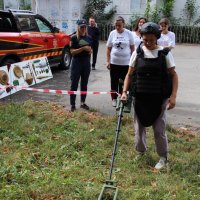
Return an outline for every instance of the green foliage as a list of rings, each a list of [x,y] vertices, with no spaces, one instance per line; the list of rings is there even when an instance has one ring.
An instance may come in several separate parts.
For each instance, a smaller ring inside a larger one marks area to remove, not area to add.
[[[151,5],[150,4],[151,0],[147,0],[147,3],[144,15],[147,19],[148,21],[152,21],[150,20],[151,18]]]
[[[98,23],[109,23],[112,19],[114,15],[116,12],[116,7],[111,8],[108,12],[105,12],[105,8],[113,1],[107,0],[87,0],[85,8],[85,13],[84,11],[83,18],[86,18],[84,19],[88,20],[90,16],[93,16],[96,20]]]
[[[156,23],[158,23],[160,19],[160,15],[161,11],[156,5],[153,11],[152,10],[151,21],[152,21]]]
[[[196,0],[187,0],[184,6],[182,18],[183,18],[183,23],[186,25],[196,25],[200,23],[200,17],[196,19],[196,18],[198,15],[199,6],[195,5],[197,4]]]
[[[23,10],[31,10],[31,0],[22,0],[18,1],[20,2],[20,9]]]
[[[17,199],[43,199],[92,200],[97,199],[103,185],[108,176],[112,151],[114,141],[117,116],[110,117],[91,112],[78,112],[72,113],[67,111],[61,106],[51,104],[28,101],[23,104],[0,104],[0,200]],[[200,170],[200,150],[199,146],[200,142],[200,136],[197,134],[186,133],[178,131],[170,126],[167,126],[170,150],[169,155],[169,163],[166,169],[159,172],[154,170],[154,166],[158,159],[155,149],[154,136],[151,128],[147,128],[148,153],[139,160],[135,160],[136,154],[134,147],[134,135],[131,116],[124,114],[119,138],[117,151],[113,173],[113,180],[117,182],[119,193],[118,198],[121,200],[148,200],[152,199],[157,200],[163,199],[168,200],[195,200],[199,198],[200,194],[199,188]]]
[[[0,9],[3,10],[4,10],[4,1],[2,0],[0,0]]]
[[[162,17],[169,18],[169,20],[172,16],[172,12],[174,7],[175,0],[164,0],[163,5],[163,7],[161,7]]]
[[[133,28],[136,24],[138,20],[141,16],[139,15],[132,15],[130,19],[130,23],[132,27]]]
[[[151,5],[151,0],[148,0],[147,3],[144,16],[149,20],[147,21],[152,21],[156,23],[158,23],[161,18],[167,18],[171,21],[172,25],[178,25],[179,23],[179,19],[177,19],[172,16],[172,12],[174,7],[175,0],[164,0],[162,5],[159,8],[156,4],[156,6],[152,8]]]

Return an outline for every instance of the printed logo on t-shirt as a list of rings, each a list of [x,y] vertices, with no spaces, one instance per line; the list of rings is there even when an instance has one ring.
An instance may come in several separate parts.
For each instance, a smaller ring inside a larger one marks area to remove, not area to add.
[[[114,46],[115,44],[116,49],[121,50],[123,50],[126,44],[126,41],[124,37],[122,36],[117,36],[115,40]]]
[[[119,42],[115,44],[116,46],[116,48],[121,49],[123,49],[122,44],[123,43]]]

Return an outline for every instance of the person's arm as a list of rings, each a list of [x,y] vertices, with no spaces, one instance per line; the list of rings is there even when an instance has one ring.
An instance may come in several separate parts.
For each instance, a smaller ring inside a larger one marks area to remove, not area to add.
[[[135,45],[130,45],[131,53],[132,54],[133,53],[135,49]]]
[[[129,66],[129,68],[124,81],[123,90],[121,98],[122,102],[126,103],[127,101],[127,93],[129,90],[132,79],[132,75],[135,69],[134,67]]]
[[[169,38],[169,41],[168,48],[170,48],[170,50],[174,48],[175,48],[175,35],[172,31],[171,34]]]
[[[107,61],[107,68],[110,69],[110,56],[112,47],[107,47],[106,53]]]
[[[135,44],[134,46],[135,43],[133,34],[130,30],[129,33],[130,37],[129,35],[130,40],[130,44],[131,54],[132,56],[132,52],[133,53],[135,49]]]
[[[74,48],[73,47],[71,43],[70,42],[70,46],[72,46],[70,49],[70,54],[71,52],[72,56],[76,55],[84,51],[86,51],[90,53],[92,52],[92,48],[89,46],[88,45],[84,46],[81,47],[76,49]]]
[[[169,100],[167,108],[168,110],[174,108],[176,104],[176,99],[178,87],[178,76],[176,72],[174,67],[168,69],[169,71],[170,76],[171,74],[172,80],[172,93],[169,99]]]

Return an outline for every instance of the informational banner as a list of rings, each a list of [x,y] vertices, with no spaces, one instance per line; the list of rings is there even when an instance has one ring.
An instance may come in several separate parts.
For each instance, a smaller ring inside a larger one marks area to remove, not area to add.
[[[41,57],[43,58],[39,58],[21,62],[12,64],[10,65],[9,69],[9,71],[7,66],[0,67],[0,99],[15,93],[22,89],[19,87],[18,89],[17,85],[18,86],[28,87],[47,80],[53,77],[48,60],[46,57]]]

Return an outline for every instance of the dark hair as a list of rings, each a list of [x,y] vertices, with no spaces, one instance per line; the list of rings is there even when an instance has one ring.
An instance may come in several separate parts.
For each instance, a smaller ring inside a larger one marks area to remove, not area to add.
[[[141,19],[142,19],[146,22],[145,23],[148,21],[147,18],[143,17],[140,17],[137,21],[133,29],[134,31],[138,31],[139,27],[138,26]]]
[[[122,16],[118,16],[115,21],[117,22],[118,21],[122,21],[122,23],[125,23],[125,21],[123,17]]]

